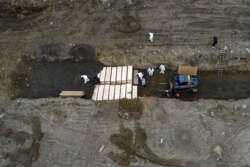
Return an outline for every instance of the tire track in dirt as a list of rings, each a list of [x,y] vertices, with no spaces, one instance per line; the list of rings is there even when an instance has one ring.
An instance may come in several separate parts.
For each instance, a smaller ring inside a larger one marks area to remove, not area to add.
[[[122,151],[122,153],[116,153],[112,151],[108,153],[108,157],[115,162],[120,166],[129,166],[132,162],[137,161],[135,157],[148,160],[153,163],[165,166],[179,167],[186,166],[198,167],[199,165],[193,162],[187,162],[182,160],[174,159],[165,159],[158,156],[154,153],[146,143],[147,139],[147,135],[145,130],[140,127],[140,123],[137,121],[142,115],[143,107],[142,103],[139,99],[133,100],[124,100],[119,100],[119,109],[118,116],[122,119],[131,120],[135,120],[135,131],[128,128],[125,128],[123,124],[120,125],[119,133],[115,133],[110,136],[110,142]]]
[[[16,114],[9,114],[8,116],[7,114],[7,119],[16,120],[16,121],[20,121],[26,124],[31,125],[32,129],[32,134],[30,134],[24,131],[17,131],[8,127],[3,123],[5,122],[1,122],[0,131],[2,136],[6,136],[5,137],[15,141],[23,146],[25,142],[29,142],[31,139],[31,143],[32,144],[27,147],[20,147],[16,149],[16,151],[9,152],[5,152],[4,155],[5,158],[10,160],[13,165],[17,165],[20,163],[25,166],[27,167],[31,167],[33,162],[37,161],[39,154],[40,142],[43,137],[43,134],[41,130],[41,126],[39,118],[35,116],[27,116]]]

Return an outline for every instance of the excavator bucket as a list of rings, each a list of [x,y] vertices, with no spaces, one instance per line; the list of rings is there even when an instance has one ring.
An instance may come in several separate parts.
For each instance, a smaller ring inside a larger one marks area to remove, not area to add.
[[[198,67],[186,66],[179,66],[178,69],[178,74],[187,75],[192,75],[197,76]]]

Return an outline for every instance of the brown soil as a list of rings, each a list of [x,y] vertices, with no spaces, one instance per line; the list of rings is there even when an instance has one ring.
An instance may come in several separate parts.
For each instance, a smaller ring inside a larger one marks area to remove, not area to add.
[[[191,162],[187,162],[179,160],[169,159],[165,159],[158,156],[152,151],[146,143],[147,136],[145,130],[141,128],[139,123],[136,123],[136,129],[134,134],[131,129],[122,127],[121,126],[119,134],[114,134],[110,136],[110,140],[112,144],[116,146],[121,150],[124,152],[120,153],[109,152],[108,157],[121,166],[129,166],[130,164],[131,163],[136,161],[135,157],[148,160],[156,164],[163,165],[163,166],[182,167],[195,167],[202,166]],[[135,135],[134,141],[133,139],[133,135]]]
[[[113,20],[114,20],[111,25],[112,28],[117,31],[124,33],[134,33],[140,30],[141,28],[140,19],[138,14],[138,9],[133,9],[133,5],[132,7],[128,6],[125,6],[121,11],[119,16],[114,16]]]
[[[10,75],[10,83],[9,88],[12,93],[12,97],[21,97],[26,96],[27,90],[30,88],[29,81],[31,79],[31,75],[34,65],[34,61],[28,57],[26,56],[22,56],[22,60],[21,58],[17,65],[15,71],[13,71]]]
[[[142,116],[143,106],[140,100],[139,99],[131,100],[126,99],[122,99],[120,100],[119,101],[119,110],[118,115],[122,118],[133,120],[137,120]]]
[[[6,158],[9,158],[13,165],[17,165],[20,163],[24,166],[30,167],[32,166],[32,162],[36,161],[38,159],[39,153],[40,142],[43,136],[41,129],[40,121],[38,117],[28,117],[16,114],[10,114],[8,117],[11,119],[21,121],[32,126],[32,134],[28,134],[27,132],[21,131],[17,131],[7,127],[4,124],[4,122],[1,122],[1,126],[0,129],[1,135],[14,140],[20,144],[23,145],[25,141],[30,140],[32,140],[30,147],[26,148],[24,148],[20,147],[16,152],[11,152],[5,153]]]
[[[23,97],[36,98],[58,96],[61,90],[84,90],[87,94],[86,98],[90,98],[93,91],[93,83],[82,85],[79,78],[81,74],[94,75],[100,71],[104,63],[108,65],[132,65],[137,68],[145,69],[149,66],[164,62],[171,69],[181,64],[197,65],[201,70],[215,70],[210,72],[199,72],[200,86],[197,94],[187,95],[183,91],[182,100],[212,99],[235,99],[248,98],[250,94],[249,85],[250,77],[249,72],[241,73],[225,73],[221,79],[217,77],[218,62],[217,57],[224,46],[228,47],[224,64],[226,69],[233,71],[238,70],[246,71],[250,69],[250,61],[249,44],[250,28],[249,19],[250,3],[246,0],[199,0],[178,0],[174,1],[158,0],[151,1],[141,0],[124,1],[120,0],[110,0],[103,2],[96,0],[22,0],[12,0],[11,6],[9,0],[1,0],[0,5],[0,66],[1,70],[0,105],[14,97]],[[235,102],[219,101],[230,106],[230,110],[226,107],[219,105],[215,105],[218,101],[212,100],[189,102],[158,99],[160,109],[153,105],[142,115],[142,104],[136,100],[130,103],[123,100],[116,109],[113,104],[104,101],[97,121],[86,113],[91,113],[96,109],[83,99],[79,99],[77,106],[74,102],[65,104],[65,99],[57,99],[56,105],[64,107],[59,110],[54,110],[54,102],[48,103],[47,99],[41,99],[36,102],[44,104],[38,109],[37,116],[33,111],[36,100],[27,99],[28,103],[21,104],[14,99],[9,110],[19,113],[19,105],[23,111],[29,110],[32,114],[28,116],[15,115],[11,119],[24,122],[32,127],[31,134],[25,131],[18,131],[1,122],[0,131],[3,136],[18,144],[17,151],[10,152],[4,155],[12,162],[11,166],[31,166],[35,160],[39,165],[46,163],[56,166],[65,166],[65,163],[74,166],[108,166],[106,159],[96,151],[110,136],[110,141],[123,153],[117,154],[111,149],[109,157],[120,165],[129,166],[140,158],[164,166],[240,166],[249,164],[249,135],[248,126],[249,118],[245,116],[249,109],[249,100],[240,100]],[[168,82],[174,72],[168,71],[166,75],[155,74],[151,79],[146,76],[147,84],[146,88],[139,87],[139,96],[146,96],[163,97],[161,90],[167,89],[167,85],[159,84]],[[160,148],[155,143],[164,134],[168,135],[165,139],[178,139],[177,143],[190,149],[194,143],[200,151],[201,155],[184,152],[170,141]],[[223,165],[207,152],[212,145],[211,151],[218,142],[223,148]],[[46,133],[46,140],[50,145],[42,145],[40,161],[36,161],[38,157],[40,142],[43,135],[40,124],[43,120],[43,128]],[[117,121],[132,122],[139,121],[143,128],[137,122],[135,128],[122,127],[117,133]],[[16,67],[15,62],[27,53],[32,56],[32,61],[21,60]],[[154,42],[147,41],[149,31],[156,35]],[[217,36],[219,41],[215,48],[211,46],[213,36]],[[45,111],[49,113],[42,121],[36,118]],[[164,159],[154,153],[156,151],[168,156]],[[22,144],[31,141],[28,148],[23,148]],[[149,104],[157,98],[146,98]],[[168,117],[161,115],[161,110],[168,113]],[[100,62],[96,60],[94,50],[98,51],[97,55]],[[59,112],[63,109],[70,113],[64,114]],[[200,119],[204,120],[201,128],[199,123]],[[156,125],[156,121],[159,117],[163,117]],[[247,103],[247,109],[240,106]],[[63,129],[57,132],[58,126]],[[117,110],[121,118],[117,118]],[[67,115],[72,118],[67,121]],[[59,116],[61,121],[55,121]],[[185,125],[191,125],[188,130]],[[208,160],[212,165],[206,164]],[[195,163],[205,162],[201,165]],[[152,166],[151,163],[144,166]],[[213,106],[208,109],[207,105]],[[240,107],[236,108],[239,102]],[[204,111],[203,107],[209,111]]]

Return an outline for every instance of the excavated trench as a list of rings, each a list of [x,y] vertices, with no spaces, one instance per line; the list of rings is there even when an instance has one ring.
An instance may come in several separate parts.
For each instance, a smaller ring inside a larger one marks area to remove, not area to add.
[[[63,46],[58,43],[50,43],[39,47],[38,58],[33,59],[28,57],[23,57],[21,61],[18,64],[15,71],[10,76],[11,81],[10,84],[10,89],[12,92],[12,97],[42,98],[51,97],[58,97],[61,91],[66,90],[73,90],[84,91],[86,95],[85,98],[90,99],[92,96],[95,85],[92,81],[85,84],[80,80],[80,76],[84,74],[88,75],[90,79],[101,71],[104,65],[96,57],[94,48],[92,46],[85,44],[77,44],[68,51],[69,58],[63,60],[59,58],[63,53]],[[181,99],[185,100],[210,99],[241,99],[250,97],[250,90],[249,86],[250,78],[250,72],[225,72],[222,77],[218,77],[217,71],[198,71],[199,84],[198,93],[182,92],[181,95]],[[169,82],[176,72],[168,69],[165,74],[161,74],[156,70],[153,77],[149,77],[147,74],[146,69],[137,69],[142,72],[143,72],[146,80],[146,86],[145,88],[139,85],[138,94],[140,96],[151,96],[164,98],[163,90],[169,89]]]
[[[84,90],[86,93],[86,98],[91,98],[94,87],[93,83],[89,83],[85,85],[80,81],[80,74],[86,74],[91,77],[97,74],[101,70],[104,65],[96,59],[94,51],[83,44],[78,44],[72,48],[68,53],[65,53],[65,47],[55,43],[40,46],[39,56],[41,56],[45,59],[28,60],[24,60],[10,76],[10,90],[13,98],[20,97],[34,98],[57,97],[62,90]],[[205,19],[193,17],[200,13],[200,8],[192,8],[188,4],[191,2],[186,2],[184,6],[178,2],[174,3],[161,4],[171,8],[170,12],[180,15],[183,7],[185,15],[180,17],[186,19],[191,23],[188,25],[183,24],[182,29],[173,31],[171,24],[175,25],[174,18],[170,17],[170,22],[168,26],[163,21],[154,33],[165,34],[164,37],[157,38],[153,46],[162,46],[166,45],[166,40],[168,45],[197,45],[201,47],[200,42],[204,37],[199,35],[200,33],[210,37],[212,35],[209,31],[217,31],[219,27],[213,25],[217,22],[222,20],[220,19],[213,22]],[[240,73],[226,72],[221,79],[217,75],[217,71],[200,71],[198,75],[200,84],[197,94],[190,94],[184,91],[181,99],[187,100],[208,99],[235,99],[248,98],[250,95],[249,83],[250,79],[250,71]],[[30,7],[24,2],[20,4],[10,5],[8,1],[2,1],[0,8],[0,32],[21,30],[32,27],[31,20],[47,9],[52,8],[52,5],[57,4],[57,1],[53,2],[44,2],[40,5],[35,7]],[[119,8],[119,12],[115,12],[110,25],[111,29],[121,33],[129,33],[136,32],[142,29],[143,25],[139,17],[145,17],[140,7],[144,6],[145,10],[149,10],[145,7],[144,2],[137,2],[133,5],[124,6],[123,3],[112,1],[114,9]],[[174,72],[168,70],[165,75],[161,75],[157,71],[151,79],[146,75],[147,84],[146,88],[139,87],[138,96],[145,96],[164,97],[162,90],[168,89],[169,85],[163,83],[168,83]],[[248,29],[250,25],[238,24],[230,24],[235,22],[230,20],[231,16],[226,9],[223,16],[225,25],[223,31],[218,33],[229,35],[227,29],[241,30]],[[239,7],[233,12],[243,17],[247,14]],[[57,7],[66,7],[71,6],[71,1],[65,0]],[[196,30],[197,27],[207,27],[207,22],[213,26],[200,31]],[[123,36],[117,36],[113,34],[118,45]],[[141,37],[135,34],[134,43],[138,41],[142,42]],[[60,60],[65,55],[71,55],[72,57],[66,60]],[[213,8],[216,6],[209,6],[215,13],[222,9]],[[239,31],[239,36],[246,36],[247,32],[243,32]],[[178,6],[177,11],[172,10],[172,6]],[[190,38],[190,32],[194,31],[192,34],[197,36]],[[160,30],[164,24],[165,30]],[[239,40],[248,40],[240,37]],[[141,43],[142,46],[149,44]],[[85,4],[92,4],[92,1]],[[167,12],[163,17],[168,16]],[[210,16],[210,13],[203,13]],[[146,69],[142,70],[146,74]],[[243,4],[245,10],[246,5]],[[209,42],[204,44],[207,46]],[[239,25],[240,27],[235,26],[233,25]],[[229,3],[224,5],[231,5]],[[92,24],[92,22],[86,24]],[[97,40],[97,46],[99,45]]]
[[[57,97],[62,90],[82,90],[86,92],[86,97],[87,99],[91,98],[94,87],[94,82],[88,82],[87,84],[83,84],[80,79],[80,74],[86,74],[91,77],[96,75],[102,68],[103,64],[93,59],[82,59],[76,58],[62,61],[48,61],[43,59],[32,63],[32,69],[29,74],[17,73],[12,77],[14,83],[12,86],[13,91],[18,90],[23,94],[15,94],[16,97],[38,98]],[[217,76],[217,71],[198,71],[199,84],[198,93],[183,92],[181,95],[181,99],[186,100],[209,99],[241,99],[250,97],[250,90],[249,86],[250,78],[250,72],[225,72],[222,78]],[[145,69],[141,70],[138,70],[143,72],[146,80],[146,86],[145,88],[139,85],[138,96],[145,96],[143,97],[151,96],[165,98],[162,91],[169,88],[169,82],[171,78],[175,73],[174,71],[167,70],[165,74],[160,74],[159,71],[155,71],[154,76],[150,78],[147,74]],[[19,67],[19,69],[26,69],[23,67]]]
[[[11,75],[10,88],[13,97],[24,97],[33,99],[35,98],[58,97],[61,91],[65,90],[84,91],[86,95],[86,98],[91,98],[94,89],[94,85],[91,81],[85,84],[81,81],[80,76],[84,74],[89,76],[90,79],[98,73],[102,69],[104,65],[96,59],[94,49],[90,45],[82,44],[78,44],[74,46],[70,49],[69,54],[71,57],[65,60],[62,60],[58,58],[62,53],[60,51],[61,49],[59,45],[49,44],[50,45],[40,46],[40,58],[36,60],[25,57],[24,56],[17,66],[15,71]]]
[[[191,93],[187,91],[181,93],[181,99],[186,100],[209,99],[225,99],[223,100],[232,99],[242,99],[250,97],[250,90],[249,86],[250,78],[250,72],[224,72],[223,76],[219,78],[217,71],[198,71],[199,84],[198,93]],[[169,82],[173,76],[174,76],[175,72],[169,70],[164,74],[160,74],[157,70],[152,78],[147,76],[146,70],[140,70],[145,74],[145,78],[147,82],[146,88],[139,86],[139,96],[148,96],[165,97],[162,90],[169,89]]]

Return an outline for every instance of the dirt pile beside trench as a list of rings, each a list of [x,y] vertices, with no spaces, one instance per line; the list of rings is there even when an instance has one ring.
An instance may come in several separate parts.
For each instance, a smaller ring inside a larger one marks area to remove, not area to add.
[[[23,9],[29,9],[42,8],[46,7],[51,4],[55,4],[61,2],[58,0],[1,0],[0,5],[1,3],[1,9],[12,10],[13,12],[16,11],[16,12]]]
[[[45,9],[49,7],[52,3],[48,2],[49,1],[37,0],[11,0],[13,1],[6,0],[2,0],[0,3],[0,16],[3,15],[7,16],[5,17],[9,17],[18,16],[19,14],[26,15],[27,15],[35,13],[40,12]]]

